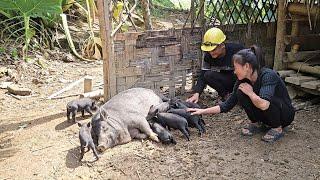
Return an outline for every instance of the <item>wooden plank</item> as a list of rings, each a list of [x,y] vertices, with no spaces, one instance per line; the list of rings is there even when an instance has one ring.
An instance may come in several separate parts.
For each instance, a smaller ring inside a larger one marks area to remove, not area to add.
[[[291,74],[295,74],[297,72],[293,70],[280,70],[282,71],[277,71],[282,79],[283,78],[290,76]]]
[[[302,83],[301,86],[302,87],[310,89],[316,89],[320,88],[320,80],[315,80],[317,81],[311,81]]]
[[[320,66],[310,66],[309,64],[301,62],[296,62],[292,63],[289,63],[288,65],[288,69],[291,69],[296,70],[300,72],[303,72],[313,74],[320,76]]]
[[[284,62],[294,62],[305,61],[313,59],[320,58],[320,50],[317,50],[313,51],[300,51],[295,53],[293,52],[289,52],[285,53]]]
[[[317,78],[309,76],[299,76],[295,77],[287,77],[285,78],[285,82],[292,83],[290,84],[300,85],[305,82],[312,81],[316,80]]]
[[[308,34],[304,35],[299,35],[297,36],[287,35],[284,37],[284,41],[286,45],[301,44],[312,43],[312,44],[316,43],[314,44],[319,44],[320,40],[320,35],[318,34]]]

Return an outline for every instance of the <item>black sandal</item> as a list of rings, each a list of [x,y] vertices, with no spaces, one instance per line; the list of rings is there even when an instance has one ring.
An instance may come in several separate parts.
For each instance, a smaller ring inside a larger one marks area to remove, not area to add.
[[[274,142],[278,140],[284,136],[284,132],[279,132],[273,129],[270,129],[266,134],[266,135],[262,137],[262,140],[266,142]],[[264,137],[267,135],[271,137],[268,138]]]
[[[257,133],[261,132],[261,130],[259,126],[254,124],[247,124],[247,126],[243,128],[242,127],[242,131],[241,132],[243,136],[252,136]],[[249,132],[244,133],[243,130],[249,130],[247,131]]]

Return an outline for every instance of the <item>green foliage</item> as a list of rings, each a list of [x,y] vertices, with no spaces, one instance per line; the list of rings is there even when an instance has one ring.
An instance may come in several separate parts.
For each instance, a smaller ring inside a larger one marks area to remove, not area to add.
[[[18,36],[19,33],[24,35],[24,45],[22,49],[24,58],[24,60],[27,56],[28,49],[31,38],[36,34],[37,28],[30,25],[30,18],[38,18],[49,19],[48,17],[56,14],[60,14],[62,12],[61,7],[61,0],[0,0],[0,12],[8,18],[8,19],[0,23],[5,25],[10,24],[10,28],[7,29],[10,33],[9,37]],[[21,22],[23,22],[23,26],[21,28]],[[18,29],[14,31],[11,29]],[[23,33],[20,32],[23,31]]]

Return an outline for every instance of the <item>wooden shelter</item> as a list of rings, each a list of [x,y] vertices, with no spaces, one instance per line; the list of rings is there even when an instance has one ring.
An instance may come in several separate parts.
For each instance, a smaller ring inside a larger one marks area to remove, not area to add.
[[[278,4],[277,37],[274,64],[274,69],[279,71],[281,75],[290,86],[298,90],[302,90],[315,95],[320,95],[320,79],[319,81],[320,73],[320,29],[317,25],[320,21],[318,17],[320,14],[320,5],[314,1],[310,1],[307,3],[295,1],[285,4],[284,2]]]
[[[202,54],[200,47],[202,36],[206,29],[217,25],[227,34],[227,42],[235,42],[242,43],[246,46],[257,44],[265,50],[267,66],[279,70],[287,82],[294,84],[305,89],[312,89],[312,93],[317,94],[320,90],[320,84],[317,79],[319,72],[319,32],[316,25],[311,31],[305,30],[309,22],[318,22],[319,4],[307,5],[299,2],[291,3],[282,0],[258,1],[237,1],[217,0],[206,1],[202,0],[198,3],[192,2],[191,10],[189,14],[191,25],[183,28],[158,31],[118,33],[112,33],[111,26],[111,0],[98,0],[100,26],[103,45],[104,73],[104,96],[106,100],[124,90],[133,87],[144,87],[154,89],[158,91],[163,88],[168,88],[170,96],[174,96],[178,91],[184,92],[186,80],[191,73],[194,75],[200,65]],[[293,82],[289,79],[306,75],[301,73],[306,73],[314,78],[300,78],[299,83]],[[210,16],[205,16],[203,8],[211,6],[213,10]],[[316,59],[313,64],[305,64],[311,62],[309,58]],[[308,84],[301,85],[308,80],[313,82]],[[296,74],[288,77],[289,72]],[[291,68],[293,71],[283,71]],[[203,23],[206,17],[207,23]]]

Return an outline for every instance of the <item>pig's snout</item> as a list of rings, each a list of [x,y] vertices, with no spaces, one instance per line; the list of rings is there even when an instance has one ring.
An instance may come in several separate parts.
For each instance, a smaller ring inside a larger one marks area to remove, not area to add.
[[[104,152],[107,148],[107,146],[105,145],[98,145],[97,149],[99,150],[97,151]]]

